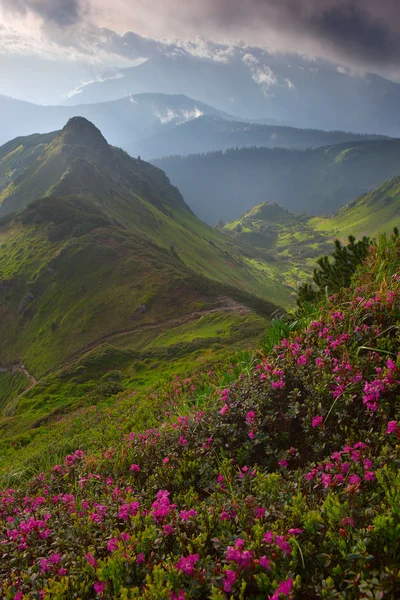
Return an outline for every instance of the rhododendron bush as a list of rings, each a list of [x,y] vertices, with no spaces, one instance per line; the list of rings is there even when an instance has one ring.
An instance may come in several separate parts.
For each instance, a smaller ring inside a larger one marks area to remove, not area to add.
[[[51,471],[39,474],[22,489],[5,489],[0,494],[0,597],[8,599],[49,598],[132,598],[161,599],[208,598],[215,599],[244,598],[281,600],[285,598],[400,598],[400,379],[399,338],[400,306],[399,248],[394,243],[391,249],[391,267],[379,281],[375,277],[378,255],[373,253],[352,287],[339,293],[324,304],[308,326],[285,339],[266,356],[260,354],[250,374],[243,374],[231,386],[214,389],[205,408],[173,419],[167,414],[161,427],[140,433],[132,431],[102,453],[89,455],[78,449]]]

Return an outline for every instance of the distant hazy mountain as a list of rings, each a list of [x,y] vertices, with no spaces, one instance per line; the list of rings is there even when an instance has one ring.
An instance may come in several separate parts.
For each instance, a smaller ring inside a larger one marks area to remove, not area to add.
[[[384,136],[348,133],[339,131],[331,132],[309,129],[305,130],[283,126],[264,125],[255,123],[232,121],[211,116],[206,115],[186,122],[173,128],[167,128],[157,133],[127,145],[126,150],[133,155],[140,155],[147,159],[158,157],[208,152],[218,150],[225,150],[229,148],[258,146],[272,148],[277,147],[299,149],[306,149],[352,141],[383,138]]]
[[[203,115],[217,116],[232,119],[231,116],[203,103],[181,95],[149,94],[141,94],[126,97],[119,100],[91,105],[61,106],[42,106],[17,100],[0,95],[0,144],[18,136],[49,132],[60,129],[70,117],[82,116],[88,119],[101,129],[112,144],[124,147],[137,139],[185,122]]]
[[[273,199],[286,208],[295,212],[307,212],[311,214],[324,214],[331,213],[361,194],[370,191],[385,181],[400,173],[400,140],[372,140],[368,141],[353,142],[304,151],[283,149],[249,148],[216,152],[185,157],[172,157],[151,161],[164,170],[174,184],[178,186],[192,210],[206,222],[215,223],[220,219],[227,220],[235,219],[253,206],[262,202],[267,198]]]
[[[116,99],[131,94],[146,92],[181,93],[214,106],[223,111],[248,119],[276,119],[303,128],[315,128],[327,130],[344,130],[400,136],[400,85],[373,74],[368,74],[364,77],[353,76],[340,67],[320,60],[312,61],[299,57],[267,54],[263,49],[235,47],[234,51],[220,60],[195,56],[186,52],[156,55],[138,66],[119,70],[117,75],[104,81],[92,83],[81,87],[78,93],[69,99],[68,103],[90,103]]]

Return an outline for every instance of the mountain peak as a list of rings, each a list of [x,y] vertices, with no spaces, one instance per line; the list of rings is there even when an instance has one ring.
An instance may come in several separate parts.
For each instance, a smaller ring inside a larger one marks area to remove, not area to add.
[[[99,129],[90,121],[83,117],[77,116],[70,119],[61,131],[61,136],[64,144],[89,147],[93,149],[111,152],[111,148]]]

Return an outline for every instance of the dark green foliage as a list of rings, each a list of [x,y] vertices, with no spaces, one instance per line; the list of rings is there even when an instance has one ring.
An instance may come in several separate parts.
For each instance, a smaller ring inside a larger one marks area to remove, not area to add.
[[[364,260],[368,252],[371,240],[365,236],[357,242],[354,236],[349,236],[349,242],[345,247],[339,240],[335,240],[335,249],[332,255],[332,260],[327,256],[322,257],[317,261],[319,268],[314,270],[313,280],[318,289],[316,291],[310,284],[306,283],[300,287],[297,303],[300,307],[305,302],[313,302],[319,299],[325,294],[331,294],[337,292],[341,289],[350,285],[351,279],[360,263]]]

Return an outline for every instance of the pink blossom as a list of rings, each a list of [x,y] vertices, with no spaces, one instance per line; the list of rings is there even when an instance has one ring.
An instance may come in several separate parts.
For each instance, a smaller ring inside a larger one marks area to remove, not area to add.
[[[139,565],[145,562],[145,560],[144,553],[139,553],[136,560],[136,563]]]
[[[274,539],[276,534],[274,532],[270,531],[264,534],[263,541],[266,543],[271,544]]]
[[[270,570],[271,559],[270,561],[266,556],[262,556],[258,561],[258,563],[259,565],[267,570]]]
[[[225,572],[224,570],[224,575],[223,588],[226,593],[231,593],[232,591],[232,586],[237,578],[237,574],[235,571],[231,570],[226,570]]]
[[[283,459],[278,462],[278,463],[281,468],[286,468],[288,465],[288,461],[284,459]]]
[[[118,549],[118,539],[115,537],[114,537],[107,542],[107,549],[109,552],[113,552]]]
[[[388,435],[394,433],[399,433],[399,429],[398,422],[394,420],[389,422],[387,428],[386,432]]]
[[[163,528],[163,533],[166,535],[171,535],[173,532],[173,527],[170,525],[165,525]]]
[[[139,472],[141,470],[139,465],[137,464],[132,464],[130,468],[130,471],[137,472]]]
[[[177,593],[175,593],[171,591],[170,596],[171,600],[185,600],[185,595],[183,590],[182,589]]]
[[[221,411],[219,411],[222,416],[225,415],[226,412],[228,412],[229,408],[227,404],[225,403],[221,409],[219,410]]]
[[[118,516],[125,521],[128,520],[129,516],[134,516],[138,513],[139,507],[139,506],[138,502],[133,502],[129,503],[126,503],[120,506]]]
[[[256,417],[256,413],[253,411],[249,411],[246,415],[246,423],[249,425],[253,423],[255,421]]]
[[[87,553],[85,556],[85,558],[88,562],[93,568],[97,568],[97,562],[93,555],[91,553]]]
[[[188,575],[192,575],[194,571],[195,564],[199,561],[199,554],[193,554],[195,555],[190,555],[186,557],[181,556],[181,557],[178,562],[175,566],[178,570],[182,571],[184,574]]]
[[[279,595],[282,594],[287,597],[288,597],[291,591],[293,583],[293,579],[288,579],[288,580],[281,582],[278,587],[275,591],[273,595],[268,598],[271,600],[279,600]]]
[[[49,562],[47,559],[43,558],[41,558],[40,561],[41,568],[41,572],[44,573],[50,570]]]
[[[186,522],[192,517],[197,516],[197,511],[193,509],[192,509],[188,511],[186,510],[182,510],[179,515],[181,519],[185,522]]]
[[[293,529],[289,529],[288,532],[289,534],[294,536],[295,535],[304,533],[303,532],[303,530],[298,528],[291,528]]]
[[[323,422],[323,417],[321,416],[314,416],[312,420],[312,426],[313,428],[322,426]]]
[[[105,582],[96,581],[93,586],[95,591],[97,594],[101,594],[104,592],[105,588]]]
[[[58,564],[61,560],[61,555],[58,553],[54,553],[49,557],[49,561],[53,564]]]
[[[357,474],[353,474],[349,476],[348,480],[351,485],[356,485],[360,483],[361,479]]]
[[[364,476],[366,481],[371,481],[375,480],[375,473],[372,471],[366,471]]]
[[[346,517],[342,518],[342,524],[344,527],[349,526],[354,527],[354,520],[350,517]]]

